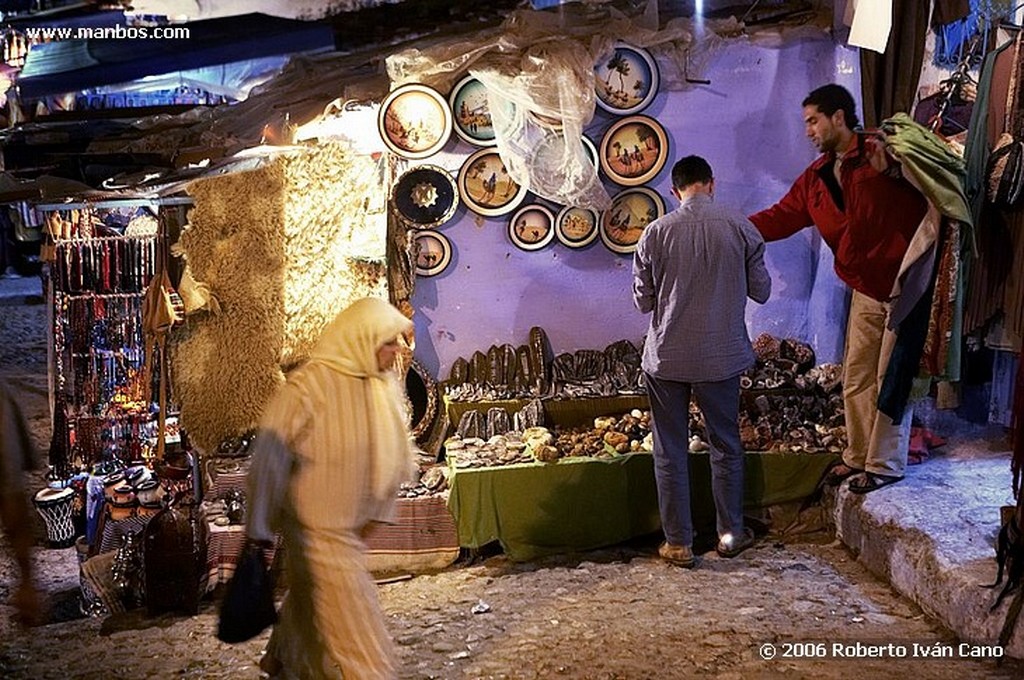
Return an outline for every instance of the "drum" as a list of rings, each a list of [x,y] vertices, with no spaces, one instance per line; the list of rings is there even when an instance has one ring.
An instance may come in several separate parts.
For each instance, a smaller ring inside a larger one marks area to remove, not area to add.
[[[75,493],[72,488],[55,489],[50,487],[39,490],[35,495],[33,501],[36,510],[41,516],[45,523],[49,548],[67,548],[75,543],[75,534],[72,517],[73,504]]]

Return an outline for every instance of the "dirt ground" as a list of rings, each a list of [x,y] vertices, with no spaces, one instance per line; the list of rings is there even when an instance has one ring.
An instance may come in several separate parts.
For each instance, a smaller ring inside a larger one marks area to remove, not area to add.
[[[1024,666],[964,656],[994,651],[960,644],[919,609],[868,573],[824,532],[784,540],[768,537],[738,559],[724,560],[709,552],[696,571],[669,566],[656,557],[656,537],[608,549],[517,564],[500,555],[467,557],[444,571],[381,584],[379,592],[398,651],[402,678],[771,678],[783,675],[800,678],[898,677],[933,678],[1011,678],[1024,676]],[[8,601],[16,574],[7,541],[0,543],[0,678],[258,678],[257,663],[268,633],[243,645],[226,645],[216,640],[216,600],[206,599],[198,616],[146,616],[143,609],[97,619],[79,612],[77,560],[74,549],[53,550],[38,546],[34,556],[40,587],[46,592],[50,607],[47,624],[26,630],[13,626]],[[41,448],[47,436],[44,318],[42,305],[0,306],[0,371],[18,384]],[[38,472],[27,482],[31,491],[43,486]]]

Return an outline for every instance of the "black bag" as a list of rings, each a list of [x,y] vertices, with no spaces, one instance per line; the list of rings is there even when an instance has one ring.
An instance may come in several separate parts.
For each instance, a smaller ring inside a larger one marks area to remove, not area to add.
[[[239,643],[252,639],[277,621],[277,614],[274,603],[274,587],[273,578],[265,563],[262,549],[255,543],[247,541],[238,562],[234,575],[227,585],[223,600],[221,604],[217,636],[219,640],[228,643]]]
[[[988,169],[989,177],[989,199],[999,207],[1010,208],[1016,207],[1024,195],[1024,142],[1013,139],[1005,133],[990,156]]]

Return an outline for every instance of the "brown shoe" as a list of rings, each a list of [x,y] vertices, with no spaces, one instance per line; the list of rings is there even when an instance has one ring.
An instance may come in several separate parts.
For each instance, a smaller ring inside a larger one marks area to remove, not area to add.
[[[748,528],[744,528],[742,536],[737,537],[731,536],[728,534],[720,540],[716,548],[716,552],[721,556],[727,558],[732,558],[738,555],[755,544],[755,538],[753,532]],[[725,540],[727,536],[731,540]]]
[[[677,566],[685,568],[693,568],[696,564],[696,559],[690,546],[673,545],[663,541],[658,550],[659,556],[666,561]]]

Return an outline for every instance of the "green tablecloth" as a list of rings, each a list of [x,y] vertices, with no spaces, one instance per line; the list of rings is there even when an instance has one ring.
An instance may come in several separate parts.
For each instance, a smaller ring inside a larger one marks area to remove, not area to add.
[[[608,460],[569,458],[554,464],[522,464],[502,467],[457,469],[451,479],[448,506],[457,523],[460,546],[474,549],[497,539],[511,559],[523,561],[551,554],[595,549],[659,530],[660,524],[651,454],[631,454]],[[754,508],[802,499],[812,494],[824,472],[838,456],[815,454],[748,453],[746,457],[745,492],[747,506]],[[710,462],[707,454],[691,455],[691,475],[695,528],[714,531],[714,511],[710,487]]]

